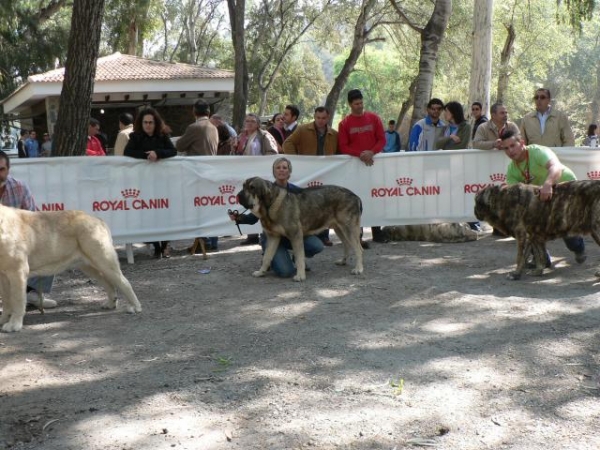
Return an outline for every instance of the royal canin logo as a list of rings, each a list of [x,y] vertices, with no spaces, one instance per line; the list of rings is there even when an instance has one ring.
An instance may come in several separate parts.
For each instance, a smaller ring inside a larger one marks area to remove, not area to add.
[[[41,211],[64,211],[65,207],[64,203],[60,202],[56,202],[58,203],[42,203],[41,206]]]
[[[220,193],[224,195],[229,194],[233,194],[235,191],[235,186],[233,185],[223,185],[219,187],[219,189]]]
[[[218,187],[219,195],[208,195],[198,196],[194,197],[194,207],[217,206],[237,205],[238,203],[237,197],[235,193],[236,189],[236,186],[232,184],[225,184]]]
[[[496,173],[489,175],[490,183],[480,183],[464,184],[464,194],[476,194],[485,188],[489,186],[493,186],[499,184],[505,184],[506,180],[506,175],[503,173]]]
[[[314,187],[323,186],[324,184],[324,183],[318,180],[314,180],[307,183],[307,187]]]
[[[397,186],[391,187],[376,187],[371,189],[371,198],[380,198],[402,196],[433,196],[440,195],[441,190],[439,185],[431,185],[413,186],[414,178],[406,177],[401,177],[396,179]]]
[[[93,201],[92,206],[92,211],[96,212],[115,211],[142,210],[169,209],[169,198],[160,198],[148,199],[140,198],[141,190],[134,188],[127,188],[122,190],[121,191],[122,199],[114,200],[105,200]]]
[[[122,196],[125,198],[135,198],[139,197],[140,191],[141,190],[135,189],[125,189],[121,191]]]
[[[588,174],[587,175],[590,180],[600,180],[600,171],[590,171],[586,173]]]

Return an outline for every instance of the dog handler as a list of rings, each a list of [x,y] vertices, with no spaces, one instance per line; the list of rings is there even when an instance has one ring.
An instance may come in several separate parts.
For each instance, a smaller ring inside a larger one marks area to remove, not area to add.
[[[577,180],[571,169],[561,163],[556,155],[550,148],[534,144],[526,146],[520,135],[510,128],[500,134],[501,143],[500,147],[511,160],[507,170],[506,184],[524,183],[540,186],[539,196],[541,201],[549,201],[552,197],[553,185],[561,182]],[[585,245],[582,237],[568,237],[563,239],[568,249],[574,253],[576,262],[581,264],[586,261]],[[550,254],[546,251],[546,268],[551,266]]]
[[[288,238],[282,236],[279,245],[271,263],[271,268],[278,277],[288,278],[296,275],[296,269],[289,251],[293,249]],[[290,161],[286,157],[281,157],[274,161],[272,169],[275,180],[275,184],[291,193],[298,193],[302,191],[301,188],[288,182],[292,172],[292,166]],[[310,258],[319,253],[323,250],[324,246],[323,242],[316,235],[304,236],[304,248],[306,257]],[[245,214],[241,214],[229,213],[230,219],[238,224],[247,224],[251,225],[255,224],[259,221],[258,217],[251,213]],[[260,242],[264,253],[267,238],[265,233],[261,233]]]
[[[0,203],[5,206],[26,210],[33,211],[37,210],[33,197],[27,185],[9,176],[10,165],[10,161],[8,156],[5,152],[0,150]],[[54,276],[46,276],[42,277],[30,277],[27,281],[27,303],[36,307],[40,308],[40,297],[37,291],[40,290],[43,294],[51,292]],[[56,308],[57,302],[47,298],[43,298],[43,309]]]

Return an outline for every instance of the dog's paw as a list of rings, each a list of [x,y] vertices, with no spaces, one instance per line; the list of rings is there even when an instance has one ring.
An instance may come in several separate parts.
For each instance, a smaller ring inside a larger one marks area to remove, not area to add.
[[[301,275],[300,274],[296,274],[293,278],[294,281],[299,282],[304,281],[306,280],[306,276],[305,274]]]
[[[507,274],[507,279],[510,280],[520,280],[521,278],[521,272],[517,272],[515,271]]]
[[[114,301],[109,301],[111,300],[104,302],[101,306],[102,309],[109,310],[116,309],[116,302]]]
[[[5,332],[17,332],[21,330],[23,325],[19,322],[15,322],[9,321],[10,322],[4,324],[2,327],[2,331]]]
[[[336,261],[335,260],[335,264],[339,266],[343,266],[347,264],[346,260],[347,259],[344,258],[340,259]]]
[[[251,274],[255,277],[262,277],[266,275],[266,272],[261,270],[259,270],[254,272]]]
[[[352,269],[351,273],[354,275],[361,275],[363,273],[363,269],[361,268],[356,268]]]

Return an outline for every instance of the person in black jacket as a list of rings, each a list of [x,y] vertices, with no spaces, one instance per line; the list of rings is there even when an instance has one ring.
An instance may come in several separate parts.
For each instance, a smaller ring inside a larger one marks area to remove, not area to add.
[[[157,111],[152,108],[146,108],[137,115],[134,125],[134,130],[130,135],[129,140],[124,151],[124,156],[147,160],[151,162],[155,162],[161,159],[176,156],[177,152],[169,136],[165,130],[165,125]],[[153,255],[157,258],[167,258],[170,256],[169,241],[158,241],[152,243],[155,250]]]

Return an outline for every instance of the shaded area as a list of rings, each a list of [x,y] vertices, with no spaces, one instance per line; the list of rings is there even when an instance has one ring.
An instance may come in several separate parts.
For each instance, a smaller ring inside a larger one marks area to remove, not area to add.
[[[136,316],[99,310],[103,292],[75,271],[60,276],[53,294],[61,307],[44,314],[28,313],[22,333],[0,335],[0,448],[89,449],[235,448],[246,449],[334,449],[409,448],[411,442],[432,442],[440,449],[521,448],[594,448],[600,444],[595,425],[600,415],[594,377],[599,370],[597,325],[600,318],[594,262],[598,262],[598,248],[588,244],[589,258],[585,265],[576,267],[561,241],[548,245],[557,267],[542,278],[527,277],[517,282],[504,279],[514,262],[515,246],[513,240],[490,238],[456,245],[409,242],[375,245],[365,253],[365,277],[351,276],[349,268],[332,264],[342,251],[338,244],[308,262],[311,269],[304,284],[269,276],[258,280],[249,274],[259,266],[259,249],[235,247],[240,239],[222,239],[221,249],[207,261],[185,254],[190,242],[176,242],[171,260],[153,260],[138,247],[135,266],[122,265],[145,310]],[[210,274],[198,273],[209,266]]]

